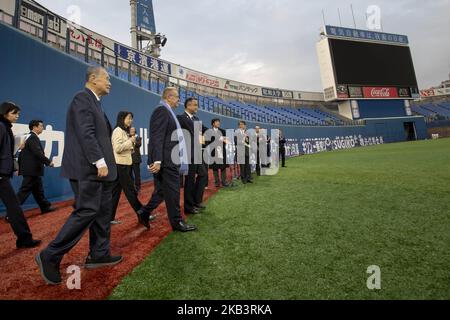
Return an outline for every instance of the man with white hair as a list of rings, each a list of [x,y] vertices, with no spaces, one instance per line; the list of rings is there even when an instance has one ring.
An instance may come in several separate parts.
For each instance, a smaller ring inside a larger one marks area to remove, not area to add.
[[[149,139],[148,169],[154,176],[154,180],[155,190],[149,203],[141,209],[139,216],[142,224],[148,228],[150,214],[154,210],[164,201],[166,205],[169,218],[173,231],[187,232],[197,230],[196,226],[186,224],[181,215],[180,206],[180,175],[188,175],[188,159],[187,148],[181,127],[174,111],[178,107],[179,101],[179,97],[178,90],[173,87],[168,87],[164,90],[160,104],[153,113],[150,120]],[[171,158],[175,148],[179,149],[179,157]],[[172,140],[173,131],[177,133],[177,141]]]

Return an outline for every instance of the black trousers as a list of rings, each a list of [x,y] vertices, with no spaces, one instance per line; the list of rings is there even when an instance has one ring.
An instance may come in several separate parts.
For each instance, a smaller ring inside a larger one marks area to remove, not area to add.
[[[180,211],[180,175],[178,167],[162,167],[159,173],[154,174],[154,184],[155,188],[152,197],[148,203],[144,208],[145,213],[149,214],[159,206],[164,200],[166,205],[169,219],[172,227],[176,226],[179,222],[183,220]]]
[[[94,259],[105,257],[110,255],[110,233],[111,229],[110,225],[112,196],[112,183],[108,182],[92,181],[79,181],[71,180],[71,186],[75,193],[75,209],[69,217],[57,236],[48,246],[43,252],[45,258],[49,260],[56,265],[60,264],[65,254],[69,252],[79,241],[87,230],[89,230],[90,246],[90,250],[89,255]]]
[[[257,176],[261,176],[261,161],[259,152],[260,150],[258,145],[257,155],[256,170]]]
[[[141,188],[141,174],[140,163],[133,163],[132,167],[132,171],[134,182],[135,187],[138,192]]]
[[[286,149],[284,148],[280,148],[280,156],[282,164],[282,167],[285,167],[286,151]]]
[[[17,242],[26,243],[32,240],[32,235],[29,227],[19,203],[15,192],[11,184],[10,178],[4,177],[0,177],[0,198],[6,207],[8,219],[13,231],[17,238]]]
[[[227,183],[227,179],[226,166],[222,166],[218,167],[214,167],[213,170],[213,174],[215,182],[215,185],[218,186],[222,183],[223,186],[225,186],[229,183]],[[219,169],[221,172],[221,179],[219,179]]]
[[[245,158],[245,164],[240,164],[240,169],[241,181],[245,183],[251,180],[251,173],[250,160],[248,155],[246,155]]]
[[[208,170],[206,164],[189,164],[189,174],[185,177],[184,194],[184,203],[185,211],[192,211],[194,208],[202,203],[205,189],[208,184]]]
[[[43,185],[42,178],[37,176],[24,176],[23,179],[22,184],[17,195],[18,200],[21,205],[26,201],[30,194],[32,194],[35,200],[39,206],[42,212],[51,207],[51,203],[47,200],[44,194],[44,190]]]
[[[122,190],[123,190],[128,201],[134,210],[136,212],[141,209],[142,205],[138,198],[138,194],[131,176],[132,166],[122,165],[117,165],[117,172],[118,176],[117,180],[113,183],[112,198],[112,210],[111,221],[115,220],[116,213]]]

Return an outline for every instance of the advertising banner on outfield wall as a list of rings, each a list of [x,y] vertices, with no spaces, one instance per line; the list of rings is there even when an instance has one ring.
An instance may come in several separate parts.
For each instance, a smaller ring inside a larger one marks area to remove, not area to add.
[[[362,135],[355,135],[351,136],[346,136],[336,137],[333,139],[328,137],[320,138],[312,138],[304,139],[300,140],[303,154],[312,154],[322,152],[338,150],[351,149],[358,147],[370,146],[384,144],[384,140],[383,136],[378,136],[366,137]]]
[[[442,96],[446,95],[450,95],[450,88],[440,88],[436,89],[420,90],[420,96],[424,98],[429,97]]]
[[[68,23],[66,19],[62,18],[36,3],[32,1],[23,0],[20,10],[20,14],[21,20],[43,30],[44,26],[45,14],[48,18],[48,29],[49,33],[54,34],[62,38],[66,38],[66,31],[69,26],[70,30],[70,35],[71,41],[84,46],[87,38],[90,49],[101,50],[102,46],[106,46],[112,50],[114,47],[114,41],[90,30],[74,24]]]
[[[123,59],[133,62],[143,67],[148,68],[170,75],[172,74],[172,65],[168,62],[145,55],[140,52],[120,44],[114,43],[114,49],[115,53],[119,55]]]
[[[390,87],[363,87],[363,91],[364,95],[365,98],[378,99],[387,99],[398,98],[399,96],[397,89],[398,88]]]
[[[317,101],[324,101],[324,93],[322,92],[310,92],[294,91],[294,99],[298,100]]]
[[[45,16],[48,15],[48,27],[49,31],[57,34],[61,34],[62,28],[61,24],[62,22],[60,18],[53,14],[49,12],[44,8],[38,6],[32,3],[33,2],[22,1],[20,12],[20,17],[24,20],[33,24],[43,29],[44,25]],[[65,28],[64,33],[65,35]]]
[[[325,31],[327,36],[332,37],[347,38],[357,40],[375,41],[379,41],[388,42],[394,44],[400,44],[405,45],[409,44],[409,38],[405,35],[393,34],[366,30],[354,29],[342,27],[330,26],[325,26]]]
[[[224,87],[224,83],[223,85],[224,80],[205,74],[186,68],[179,66],[178,67],[177,76],[182,79],[191,82],[209,87],[223,89]]]
[[[114,41],[89,30],[81,27],[78,29],[71,27],[70,32],[71,41],[72,41],[84,46],[87,37],[89,45],[90,49],[95,49],[100,52],[102,45],[112,50],[114,49]],[[106,51],[107,54],[112,54],[112,52]]]
[[[229,91],[234,91],[232,92],[247,94],[252,95],[256,95],[261,96],[262,92],[261,87],[255,86],[250,85],[233,81],[229,80],[225,80],[225,84],[223,89]]]

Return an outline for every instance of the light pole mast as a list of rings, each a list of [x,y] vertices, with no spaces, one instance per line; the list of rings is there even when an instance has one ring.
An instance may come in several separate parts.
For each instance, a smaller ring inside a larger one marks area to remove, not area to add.
[[[138,46],[137,19],[137,0],[130,0],[131,14],[131,31],[130,29],[131,34],[131,38],[132,48],[139,50]]]
[[[161,47],[163,47],[167,41],[166,37],[156,32],[153,9],[152,0],[130,0],[131,14],[131,30],[130,28],[132,48],[159,59],[161,53]]]

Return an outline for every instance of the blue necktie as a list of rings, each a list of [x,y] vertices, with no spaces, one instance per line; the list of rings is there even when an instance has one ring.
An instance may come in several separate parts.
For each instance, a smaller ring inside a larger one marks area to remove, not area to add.
[[[172,108],[163,100],[161,100],[161,104],[167,108],[171,114],[176,124],[177,128],[177,134],[179,143],[179,147],[180,163],[181,164],[180,169],[180,174],[185,176],[188,175],[189,165],[188,167],[187,149],[182,129],[180,124]]]

